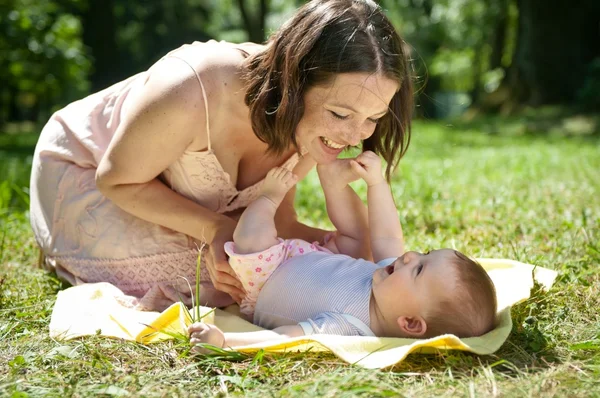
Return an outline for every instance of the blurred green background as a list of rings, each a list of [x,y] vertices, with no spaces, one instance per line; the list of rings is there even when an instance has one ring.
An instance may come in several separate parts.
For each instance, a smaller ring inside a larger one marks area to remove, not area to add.
[[[381,5],[412,48],[419,89],[417,115],[430,119],[487,113],[514,114],[528,107],[551,105],[588,112],[600,109],[600,0],[380,0]],[[0,131],[33,130],[45,122],[52,113],[66,104],[145,69],[168,51],[185,43],[210,39],[261,42],[305,1],[294,0],[1,0],[0,5]]]

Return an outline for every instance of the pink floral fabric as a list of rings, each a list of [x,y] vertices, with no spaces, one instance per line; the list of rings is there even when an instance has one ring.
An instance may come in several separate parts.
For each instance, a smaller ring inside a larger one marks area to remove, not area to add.
[[[312,243],[299,239],[283,239],[279,238],[279,244],[273,246],[261,252],[246,254],[240,254],[236,253],[234,241],[225,243],[225,251],[229,256],[229,263],[237,275],[247,293],[240,306],[241,312],[249,316],[253,315],[257,299],[262,288],[273,272],[282,264],[290,258],[318,251],[331,252],[316,242]]]

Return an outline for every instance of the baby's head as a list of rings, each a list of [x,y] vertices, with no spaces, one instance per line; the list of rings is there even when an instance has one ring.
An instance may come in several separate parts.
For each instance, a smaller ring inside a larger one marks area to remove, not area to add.
[[[449,249],[442,249],[426,253],[408,252],[401,256],[391,265],[377,270],[373,277],[373,298],[380,314],[379,318],[385,336],[427,338],[445,334],[453,334],[459,337],[470,337],[482,335],[493,329],[497,308],[495,288],[487,273],[479,264],[457,251]]]

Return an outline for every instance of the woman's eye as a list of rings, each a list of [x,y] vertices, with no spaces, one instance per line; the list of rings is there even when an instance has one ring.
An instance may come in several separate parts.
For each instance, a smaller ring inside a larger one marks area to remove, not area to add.
[[[376,118],[378,119],[368,119],[369,121],[375,124],[377,124],[380,120],[380,118]]]
[[[338,113],[331,111],[330,112],[335,118],[343,120],[344,120],[348,118],[347,114],[346,116],[338,114]]]
[[[421,264],[420,264],[417,269],[417,276],[421,273],[423,269],[423,265]]]

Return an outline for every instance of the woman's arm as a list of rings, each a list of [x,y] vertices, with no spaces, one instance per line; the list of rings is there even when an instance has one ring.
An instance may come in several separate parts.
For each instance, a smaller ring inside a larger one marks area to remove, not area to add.
[[[96,177],[97,186],[100,191],[122,209],[142,219],[186,234],[199,241],[211,244],[211,251],[232,237],[235,222],[229,218],[214,212],[175,192],[156,178],[178,159],[185,150],[192,145],[204,148],[208,143],[205,129],[206,117],[204,102],[196,76],[189,66],[177,59],[165,59],[153,67],[149,77],[125,115],[98,167]],[[228,277],[230,268],[223,255],[214,254],[210,266],[218,268],[211,275],[216,288],[237,296],[243,293],[234,286],[241,286],[233,276]],[[221,93],[212,84],[206,84],[207,95],[217,102]]]
[[[105,154],[99,163],[96,175],[96,185],[103,194],[124,210],[140,218],[189,235],[201,241],[211,242],[217,225],[226,219],[221,216],[178,194],[157,179],[160,174],[178,159],[189,146],[199,141],[208,144],[204,129],[206,117],[200,88],[191,68],[180,61],[167,59],[162,61],[154,67],[147,81],[124,116]]]

